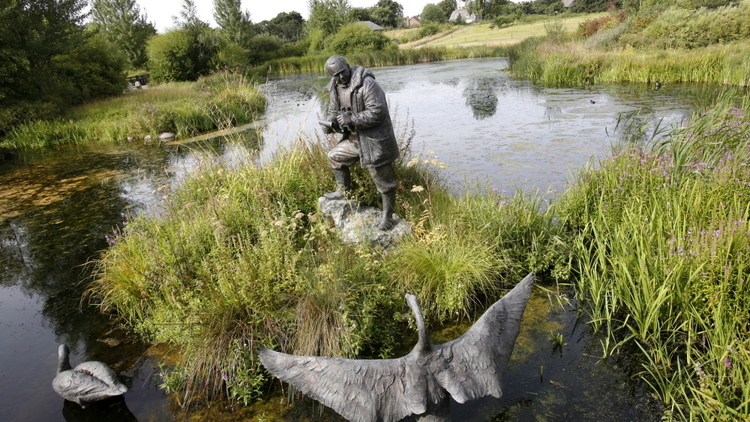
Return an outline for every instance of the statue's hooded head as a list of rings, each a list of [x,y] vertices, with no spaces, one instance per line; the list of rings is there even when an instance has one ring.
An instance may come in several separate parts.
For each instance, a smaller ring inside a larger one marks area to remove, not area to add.
[[[338,85],[347,86],[351,78],[351,70],[349,65],[344,57],[337,55],[335,55],[328,58],[325,65],[326,70],[334,79]]]

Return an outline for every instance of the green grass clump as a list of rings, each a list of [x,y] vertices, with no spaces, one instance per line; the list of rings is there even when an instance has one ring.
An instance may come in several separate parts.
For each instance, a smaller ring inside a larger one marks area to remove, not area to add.
[[[750,340],[747,329],[750,317],[750,129],[745,102],[740,104],[722,103],[657,143],[626,145],[601,162],[599,167],[583,170],[575,184],[555,207],[560,219],[577,233],[573,245],[578,276],[577,292],[591,313],[595,327],[605,329],[609,336],[604,346],[611,352],[626,344],[636,344],[643,352],[643,375],[667,407],[671,415],[680,420],[742,420],[750,414]]]
[[[16,128],[0,141],[0,148],[11,149],[37,149],[84,142],[121,142],[130,137],[142,140],[147,134],[154,138],[163,132],[172,132],[184,137],[251,122],[264,110],[266,101],[254,83],[242,76],[229,73],[218,73],[193,83],[171,83],[134,91],[109,99],[95,102],[73,109],[64,118],[50,121],[42,120],[32,122]]]

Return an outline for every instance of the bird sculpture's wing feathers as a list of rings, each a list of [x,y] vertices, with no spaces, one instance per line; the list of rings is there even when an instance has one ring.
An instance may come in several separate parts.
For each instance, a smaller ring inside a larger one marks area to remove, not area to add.
[[[73,369],[75,371],[86,373],[101,381],[109,387],[110,392],[115,394],[115,395],[124,393],[127,391],[127,387],[120,383],[115,372],[102,362],[94,361],[88,361],[80,364]]]
[[[305,394],[330,407],[351,421],[369,422],[374,421],[395,422],[413,414],[423,414],[426,410],[428,396],[425,390],[416,387],[420,379],[424,379],[424,373],[425,369],[408,363],[407,358],[380,360],[355,360],[339,358],[314,357],[290,355],[261,348],[260,358],[264,366],[277,377],[289,383]]]
[[[70,370],[60,373],[53,381],[53,389],[65,399],[84,405],[87,403],[122,394],[128,389],[121,384],[112,385],[90,374],[90,373],[77,370]]]
[[[449,392],[455,401],[461,403],[489,395],[499,398],[502,394],[501,386],[502,376],[511,354],[519,330],[521,318],[529,299],[534,279],[533,274],[529,274],[505,296],[490,307],[476,323],[461,337],[451,342],[435,347],[435,351],[440,353],[445,359],[436,359],[431,362],[438,367],[431,368],[439,384]]]

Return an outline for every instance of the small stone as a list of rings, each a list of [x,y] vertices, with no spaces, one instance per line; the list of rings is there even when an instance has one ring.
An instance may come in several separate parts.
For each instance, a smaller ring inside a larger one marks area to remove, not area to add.
[[[164,132],[159,135],[159,140],[163,140],[161,141],[173,139],[176,137],[176,134],[171,132]]]

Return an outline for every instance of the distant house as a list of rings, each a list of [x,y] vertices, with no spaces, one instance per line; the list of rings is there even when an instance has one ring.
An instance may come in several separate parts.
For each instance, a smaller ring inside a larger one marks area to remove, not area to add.
[[[412,28],[421,27],[421,22],[419,18],[417,17],[407,17],[404,22],[404,26],[407,28]]]
[[[368,26],[371,30],[376,31],[382,31],[386,29],[378,25],[373,22],[369,21],[359,21],[356,23],[360,24],[364,24]]]
[[[450,22],[456,22],[460,16],[463,22],[467,23],[471,23],[477,20],[476,15],[474,14],[469,14],[467,10],[463,8],[458,9],[453,11],[449,19]]]

